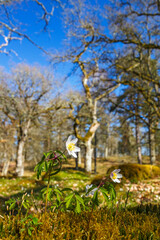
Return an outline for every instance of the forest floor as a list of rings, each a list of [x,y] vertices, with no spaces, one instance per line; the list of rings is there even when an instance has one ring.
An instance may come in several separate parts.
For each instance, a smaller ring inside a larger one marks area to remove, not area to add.
[[[34,168],[33,164],[29,163],[25,163],[25,176],[21,178],[16,177],[13,175],[15,167],[15,163],[11,162],[9,170],[9,176],[6,178],[0,176],[0,214],[2,214],[6,211],[5,202],[10,198],[17,198],[22,196],[26,192],[29,194],[33,193],[37,201],[41,201],[41,190],[47,183],[42,181],[37,181],[36,174],[33,170]],[[160,200],[160,176],[154,179],[144,180],[136,183],[132,183],[128,181],[121,187],[117,190],[117,200],[120,200],[122,205],[126,203],[125,202],[128,190],[130,189],[128,201],[128,206],[135,206],[141,203],[150,203],[157,204]],[[75,160],[71,159],[66,163],[63,164],[62,171],[55,175],[51,182],[53,186],[57,186],[60,188],[69,187],[82,193],[86,192],[85,191],[85,186],[91,183],[92,179],[96,176],[94,172],[90,174],[84,172],[84,165],[83,160],[78,170],[75,170]],[[137,163],[136,158],[125,156],[127,157],[109,157],[107,160],[103,159],[97,159],[97,174],[102,176],[105,175],[109,167],[114,166],[125,163]],[[149,160],[146,156],[143,160],[143,164],[149,164]],[[155,165],[160,166],[160,162],[158,160]],[[92,169],[94,169],[94,165],[93,163]]]

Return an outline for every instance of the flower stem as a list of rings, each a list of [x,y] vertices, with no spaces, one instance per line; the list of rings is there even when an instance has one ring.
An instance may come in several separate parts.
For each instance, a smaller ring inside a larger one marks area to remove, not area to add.
[[[48,200],[48,192],[50,181],[50,175],[49,173],[48,179],[47,190],[46,197],[45,210],[45,217],[46,215],[47,206]]]
[[[92,216],[95,203],[93,201],[92,208],[89,218],[87,228],[87,240],[91,239],[90,238],[90,231],[89,233],[90,221]],[[97,188],[99,189],[100,187],[104,185],[107,180],[110,181],[110,178],[109,177],[106,177],[102,178],[102,179],[100,183]]]

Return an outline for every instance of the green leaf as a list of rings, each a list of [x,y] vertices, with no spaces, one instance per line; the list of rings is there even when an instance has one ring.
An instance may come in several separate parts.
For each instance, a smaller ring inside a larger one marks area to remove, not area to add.
[[[14,202],[10,205],[9,209],[11,210],[15,208],[16,204],[16,202]]]
[[[32,227],[28,227],[31,229],[29,230],[34,230],[36,228]]]
[[[103,192],[102,191],[103,196],[108,203],[109,199],[107,195]]]
[[[44,169],[46,173],[48,170],[48,165],[46,161],[45,162]]]
[[[42,189],[41,192],[45,192],[47,189],[47,187],[46,187]]]
[[[62,193],[59,189],[55,188],[54,191],[54,192],[58,193],[61,197],[62,195]]]
[[[32,220],[34,224],[37,224],[38,222],[38,218],[34,217]]]
[[[66,208],[70,208],[69,207],[72,201],[72,199],[74,195],[74,193],[70,194],[70,195],[66,197],[64,201],[66,202]]]
[[[49,152],[44,153],[46,152],[43,153],[46,159],[50,154],[51,156],[52,152],[53,151],[49,151]]]
[[[49,191],[48,194],[47,198],[50,202],[51,201],[52,195],[52,191]]]
[[[24,201],[22,204],[25,209],[28,209],[28,203],[27,205]]]
[[[63,188],[62,191],[72,191],[72,189],[70,188]]]
[[[82,197],[77,194],[76,193],[75,197],[83,206],[85,209],[84,199],[83,201]]]
[[[31,237],[32,233],[31,231],[29,227],[28,229],[28,233]]]
[[[76,213],[80,213],[81,211],[81,210],[80,204],[77,198],[76,201],[76,206],[75,211]]]
[[[114,186],[111,184],[110,183],[107,187],[107,189],[110,195],[110,199],[113,200],[116,198],[116,192]]]
[[[94,203],[94,204],[98,206],[99,205],[98,196],[98,188],[94,193],[92,200]]]
[[[56,170],[54,171],[56,172],[53,172],[49,175],[51,176],[55,175],[62,169],[60,168]]]
[[[100,187],[99,189],[103,195],[103,196],[108,203],[109,200],[109,196],[108,198],[109,193],[108,193],[107,189],[103,188],[105,187]]]
[[[0,232],[2,232],[3,228],[3,222],[1,222],[0,225]]]
[[[57,193],[56,195],[58,202],[61,202],[60,195]]]
[[[65,202],[72,197],[73,197],[74,193],[69,194],[68,196],[66,196],[64,200]]]

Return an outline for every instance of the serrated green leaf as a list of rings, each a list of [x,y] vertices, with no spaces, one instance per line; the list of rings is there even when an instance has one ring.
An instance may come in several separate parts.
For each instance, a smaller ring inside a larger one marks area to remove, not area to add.
[[[76,201],[76,206],[75,211],[76,213],[80,213],[81,211],[81,210],[80,204],[77,198]]]
[[[113,200],[116,198],[116,192],[114,186],[111,184],[110,183],[107,187],[107,189],[110,195],[110,199]]]
[[[50,176],[56,175],[61,169],[60,167],[59,169],[54,172],[51,173]]]
[[[107,189],[102,187],[99,188],[99,189],[101,192],[106,194],[107,196],[109,194]]]
[[[45,162],[44,169],[46,173],[48,170],[48,165],[46,161]]]
[[[83,205],[84,208],[85,206],[84,201],[81,196],[80,196],[77,194],[75,194],[75,198]]]
[[[48,189],[47,188],[47,187],[44,188],[40,191],[43,192]]]
[[[65,200],[66,204],[66,208],[70,208],[69,207],[72,201],[74,194],[71,195],[67,198],[66,196]]]
[[[60,196],[57,192],[56,196],[59,203],[61,201]]]
[[[59,189],[55,188],[54,191],[54,192],[58,193],[61,197],[62,195],[62,193]]]
[[[68,196],[66,196],[64,200],[65,202],[72,197],[73,197],[74,193],[69,194]]]
[[[107,195],[103,192],[102,191],[103,196],[108,203],[109,199]]]
[[[49,151],[49,152],[44,153],[46,152],[43,153],[46,159],[50,154],[51,156],[52,152],[53,151]]]
[[[58,150],[54,151],[58,153],[61,155],[63,155],[63,152],[62,152]]]
[[[72,191],[72,189],[70,188],[63,188],[62,191]]]
[[[94,193],[92,200],[94,203],[94,204],[98,206],[99,205],[98,196],[98,188]]]
[[[50,202],[52,197],[52,192],[48,192],[47,198]]]

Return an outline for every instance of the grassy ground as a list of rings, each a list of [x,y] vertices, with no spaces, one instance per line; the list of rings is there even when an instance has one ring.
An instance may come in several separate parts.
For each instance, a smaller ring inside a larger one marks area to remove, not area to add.
[[[41,189],[46,185],[46,181],[37,181],[36,174],[33,170],[35,167],[28,163],[25,164],[25,176],[22,178],[17,178],[12,176],[15,167],[14,163],[12,163],[9,170],[10,174],[9,178],[0,177],[0,214],[3,214],[5,211],[5,201],[13,197],[17,198],[22,196],[24,193],[33,194],[37,200],[37,201],[41,199]],[[121,200],[121,204],[125,204],[125,202],[128,190],[130,189],[128,196],[128,206],[135,206],[141,203],[147,203],[149,202],[154,203],[158,203],[160,200],[160,177],[155,179],[145,180],[132,184],[128,180],[124,185],[118,189],[117,194],[117,200]],[[63,165],[62,171],[55,175],[51,182],[52,185],[56,185],[60,188],[69,187],[82,193],[86,192],[85,191],[85,185],[90,184],[95,175],[96,174],[88,174],[84,172],[83,167],[84,164],[79,165],[79,170],[75,170],[75,160],[72,159]],[[112,166],[116,166],[117,164],[130,163],[136,163],[136,159],[129,157],[111,157],[106,160],[102,159],[98,159],[97,164],[97,174],[102,176],[106,174],[108,168]],[[149,163],[149,159],[144,157],[143,162],[145,164]],[[155,165],[159,165],[158,161]],[[94,169],[94,166],[91,168]]]

